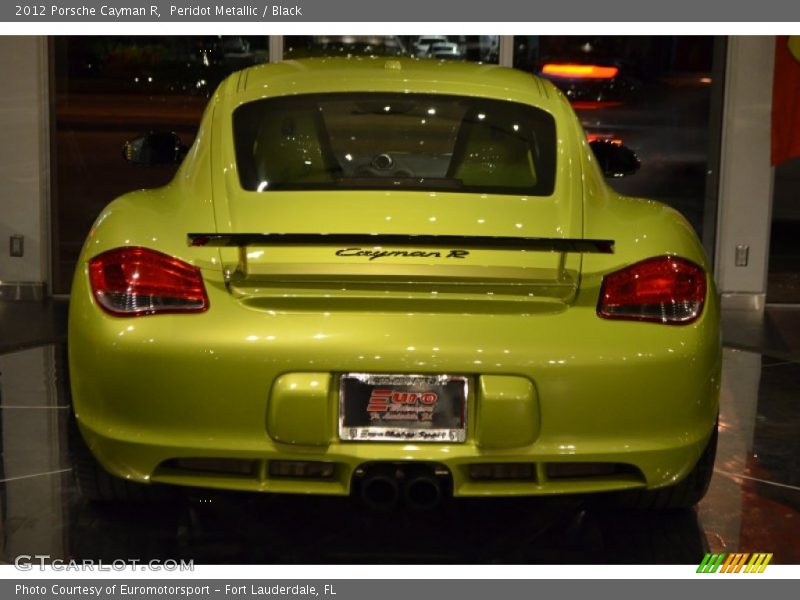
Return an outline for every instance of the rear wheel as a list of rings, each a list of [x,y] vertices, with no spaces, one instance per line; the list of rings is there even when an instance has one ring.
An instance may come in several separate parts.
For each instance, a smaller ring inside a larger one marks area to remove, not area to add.
[[[627,508],[649,510],[665,510],[690,508],[696,504],[705,496],[712,478],[718,439],[718,424],[715,425],[706,447],[692,471],[678,484],[654,490],[639,490],[623,493],[617,496],[617,503],[620,507]]]
[[[152,500],[154,496],[150,486],[129,481],[113,476],[102,467],[92,454],[78,430],[77,424],[72,425],[70,439],[70,447],[73,470],[77,486],[83,498],[93,502],[140,502]]]

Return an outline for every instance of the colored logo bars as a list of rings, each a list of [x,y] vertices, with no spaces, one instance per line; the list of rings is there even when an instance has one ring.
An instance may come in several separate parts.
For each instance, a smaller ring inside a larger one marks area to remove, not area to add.
[[[721,553],[717,554],[707,553],[700,564],[697,569],[697,573],[763,573],[773,556],[773,553],[735,553],[731,554]]]

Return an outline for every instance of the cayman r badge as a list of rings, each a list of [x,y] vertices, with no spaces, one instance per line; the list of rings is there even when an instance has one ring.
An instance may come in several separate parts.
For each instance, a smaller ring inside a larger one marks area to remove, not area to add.
[[[404,250],[367,249],[359,247],[352,247],[336,250],[336,256],[347,257],[367,257],[370,261],[383,258],[395,257],[412,258],[431,258],[462,259],[466,258],[470,252],[466,250],[455,249],[440,251]]]

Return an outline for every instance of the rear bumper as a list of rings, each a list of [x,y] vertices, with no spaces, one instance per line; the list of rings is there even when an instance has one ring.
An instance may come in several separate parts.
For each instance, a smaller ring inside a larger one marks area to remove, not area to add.
[[[221,285],[209,284],[210,310],[198,315],[166,315],[132,319],[112,318],[96,308],[78,276],[70,310],[70,366],[75,410],[82,431],[95,456],[112,473],[132,480],[258,491],[331,494],[348,494],[355,471],[365,463],[419,461],[444,465],[451,471],[455,496],[559,494],[660,487],[676,483],[691,470],[706,444],[717,415],[720,361],[716,299],[710,295],[702,317],[692,325],[678,327],[598,319],[594,310],[596,291],[584,290],[571,308],[537,314],[443,314],[365,311],[320,313],[255,310],[233,301]],[[384,442],[343,442],[337,438],[338,375],[349,371],[383,373],[439,373],[467,375],[471,380],[466,442],[460,444]],[[276,396],[275,382],[287,374],[317,374],[327,383],[307,409],[284,412],[283,421],[270,423]],[[535,403],[502,407],[482,395],[480,381],[493,377],[512,377],[530,381],[535,391]],[[334,476],[327,481],[269,477],[269,460],[319,461],[335,464]],[[253,471],[240,476],[169,468],[165,462],[180,458],[233,458],[253,461]],[[525,481],[475,481],[470,478],[468,464],[515,462],[534,464],[535,477]],[[549,464],[603,462],[632,466],[628,472],[593,477],[549,478]]]
[[[500,453],[488,451],[471,442],[457,445],[428,444],[424,446],[387,443],[332,443],[323,449],[291,448],[267,440],[258,451],[231,447],[210,449],[206,446],[191,447],[181,443],[171,444],[140,443],[108,437],[82,426],[82,431],[92,450],[106,468],[117,475],[137,481],[246,491],[336,495],[348,495],[357,469],[373,462],[420,462],[445,466],[452,475],[454,496],[518,496],[589,493],[661,486],[680,481],[694,465],[708,440],[707,436],[685,445],[661,449],[649,448],[643,444],[612,452],[606,451],[610,446],[593,451],[587,448],[567,456],[558,450],[548,452],[540,445]],[[164,463],[178,457],[211,457],[252,461],[253,469],[247,474],[231,474],[175,468]],[[275,477],[269,475],[269,461],[317,461],[334,464],[333,476],[327,479],[314,479]],[[484,463],[532,463],[535,475],[526,480],[473,480],[470,476],[469,466]],[[597,463],[632,465],[631,471],[602,475],[548,477],[548,467],[555,463]]]

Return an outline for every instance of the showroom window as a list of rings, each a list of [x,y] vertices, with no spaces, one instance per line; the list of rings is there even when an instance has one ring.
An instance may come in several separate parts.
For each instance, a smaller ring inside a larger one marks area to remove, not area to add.
[[[679,210],[698,232],[708,253],[712,254],[716,214],[716,184],[719,143],[719,128],[724,40],[705,36],[514,36],[514,67],[547,77],[568,96],[590,139],[604,139],[630,147],[641,160],[641,169],[632,177],[607,180],[620,193],[659,200]]]
[[[464,60],[488,62],[498,62],[499,36],[415,35],[413,36],[284,36],[284,59],[293,59],[320,56],[357,56],[361,55],[430,57],[449,60]]]
[[[800,204],[797,197],[800,192],[800,113],[797,109],[797,93],[800,82],[800,36],[777,36],[775,40],[775,65],[772,89],[772,110],[771,163],[774,167],[773,194],[766,297],[768,303],[800,304]]]
[[[53,293],[68,293],[80,248],[93,222],[105,205],[119,195],[132,190],[163,185],[171,179],[177,167],[144,168],[133,166],[121,159],[121,148],[125,141],[151,130],[175,131],[185,144],[191,144],[208,98],[218,84],[231,72],[268,60],[268,38],[264,36],[130,36],[87,37],[59,36],[51,39],[53,121],[55,133],[52,154],[52,200],[51,204],[53,268]]]

